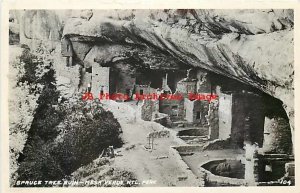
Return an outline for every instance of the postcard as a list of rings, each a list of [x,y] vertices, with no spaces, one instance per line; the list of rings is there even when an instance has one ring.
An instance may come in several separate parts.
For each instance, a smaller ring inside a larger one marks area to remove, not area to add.
[[[297,3],[287,5],[237,6],[221,8],[217,6],[186,6],[181,0],[181,7],[164,5],[160,8],[144,3],[137,7],[126,6],[122,8],[112,3],[111,8],[95,3],[80,7],[73,6],[83,4],[76,1],[71,5],[67,3],[55,8],[59,3],[47,7],[40,4],[21,3],[17,1],[4,4],[1,30],[3,39],[1,68],[2,78],[1,116],[2,166],[3,178],[1,186],[7,192],[64,191],[152,191],[164,187],[168,191],[231,191],[235,190],[252,191],[296,192],[297,145],[299,137],[295,132],[296,120],[295,114],[296,108],[295,97],[297,41],[296,33]]]

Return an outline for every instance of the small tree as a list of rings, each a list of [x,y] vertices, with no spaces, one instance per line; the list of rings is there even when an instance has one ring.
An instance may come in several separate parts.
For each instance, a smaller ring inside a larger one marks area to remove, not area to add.
[[[104,111],[102,107],[93,107],[86,103],[86,105],[74,112],[66,118],[65,122],[67,123],[64,128],[65,132],[60,143],[53,149],[52,153],[56,158],[67,175],[71,174],[75,170],[81,166],[89,163],[100,155],[103,149],[111,145],[115,147],[119,147],[123,144],[120,136],[121,132],[120,125],[111,112]],[[93,116],[86,114],[91,110],[98,112]]]

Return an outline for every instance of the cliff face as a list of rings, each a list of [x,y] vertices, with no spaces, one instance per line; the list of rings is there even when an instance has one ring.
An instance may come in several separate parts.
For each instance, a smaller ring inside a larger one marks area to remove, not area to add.
[[[145,61],[159,55],[154,53],[157,51],[165,56],[161,58],[173,58],[168,59],[169,63],[175,61],[189,65],[199,67],[236,79],[245,83],[250,84],[275,97],[283,101],[286,110],[291,122],[291,126],[293,126],[293,77],[294,73],[293,64],[293,10],[243,10],[239,11],[219,10],[145,10],[141,11],[137,10],[135,11],[111,12],[95,12],[89,20],[80,18],[73,18],[69,19],[63,31],[64,35],[78,36],[82,38],[95,38],[105,42],[109,42],[113,44],[124,44],[135,49],[141,59]],[[143,58],[145,51],[139,47],[145,45],[152,52]],[[152,65],[156,66],[158,62],[154,60]],[[101,58],[107,61],[107,55]],[[168,63],[167,61],[162,64]]]
[[[69,36],[73,44],[75,53],[81,61],[93,62],[94,58],[99,63],[107,63],[126,58],[133,58],[142,64],[155,68],[170,68],[180,65],[199,67],[240,81],[251,85],[281,100],[290,119],[290,124],[293,129],[294,110],[293,97],[294,62],[293,47],[294,43],[293,10],[151,10],[97,11],[85,10],[83,11],[70,11],[66,13],[59,11],[25,11],[19,20],[23,22],[23,27],[20,31],[21,42],[31,38],[43,40],[58,41],[61,36]],[[47,15],[47,20],[39,15]],[[36,28],[31,26],[41,26]]]

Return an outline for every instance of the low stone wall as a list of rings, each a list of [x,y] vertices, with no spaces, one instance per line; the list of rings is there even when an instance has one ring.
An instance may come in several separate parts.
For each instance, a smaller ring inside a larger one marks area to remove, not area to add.
[[[179,136],[181,139],[186,140],[190,140],[199,139],[201,141],[206,141],[209,139],[205,136]]]
[[[187,153],[198,152],[202,152],[203,150],[202,151],[202,146],[198,145],[182,145],[184,146],[179,146],[173,147],[174,149],[180,153]]]
[[[177,150],[175,149],[178,147],[175,147],[171,146],[169,150],[169,157],[174,160],[175,160],[179,167],[184,170],[184,173],[185,177],[196,181],[197,186],[202,187],[204,187],[205,183],[204,178],[205,180],[205,176],[200,177],[200,178],[193,173],[189,167],[184,161]],[[204,172],[203,174],[205,175]]]
[[[176,127],[185,128],[193,127],[199,125],[198,123],[190,123],[184,120],[179,120],[181,121],[173,121],[172,123],[172,127]]]
[[[201,128],[188,128],[190,129],[185,129],[178,131],[178,136],[197,136],[202,137],[207,136],[208,132],[207,133],[207,129]]]
[[[169,115],[161,113],[159,113],[155,114],[159,117],[153,118],[153,121],[162,125],[166,127],[171,127],[172,123],[170,119]]]
[[[219,186],[246,186],[247,184],[246,180],[244,179],[232,178],[220,176],[214,174],[202,167],[204,165],[210,162],[217,161],[223,161],[221,160],[210,160],[200,166],[199,168],[199,172],[201,173],[205,173],[205,181],[209,183],[214,183],[218,185]]]
[[[220,150],[224,149],[235,148],[235,146],[231,144],[230,138],[229,138],[225,140],[221,139],[217,139],[210,142],[204,146],[203,145],[203,150]]]

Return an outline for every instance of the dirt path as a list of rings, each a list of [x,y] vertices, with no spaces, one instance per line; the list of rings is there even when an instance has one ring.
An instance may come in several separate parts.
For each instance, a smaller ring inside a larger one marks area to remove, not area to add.
[[[135,115],[135,108],[125,103],[119,103],[112,101],[110,101],[103,106],[113,112],[115,116],[119,121],[122,127],[123,133],[123,139],[125,143],[122,148],[118,149],[119,155],[114,160],[112,166],[132,172],[136,175],[140,186],[195,186],[195,179],[187,179],[183,181],[179,181],[177,177],[185,175],[183,169],[179,167],[175,160],[171,159],[169,156],[169,152],[170,146],[177,145],[172,138],[160,138],[154,140],[154,150],[150,151],[145,149],[144,145],[147,145],[147,134],[152,131],[164,129],[161,125],[153,122],[149,122],[141,120],[136,120]]]

